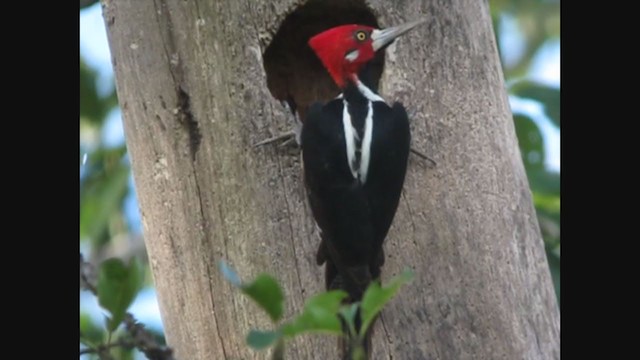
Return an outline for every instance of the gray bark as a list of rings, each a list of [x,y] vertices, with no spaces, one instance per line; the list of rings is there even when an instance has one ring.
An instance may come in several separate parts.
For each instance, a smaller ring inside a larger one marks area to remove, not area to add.
[[[143,222],[145,240],[157,290],[167,339],[179,359],[242,359],[267,358],[244,345],[244,338],[250,328],[269,328],[269,321],[259,310],[221,277],[215,263],[224,258],[248,280],[263,271],[273,274],[282,282],[287,296],[286,314],[298,313],[307,297],[322,290],[323,272],[314,259],[319,237],[305,199],[299,154],[272,147],[252,148],[252,144],[290,128],[293,122],[267,91],[261,55],[278,25],[299,0],[250,1],[102,0],[127,140]],[[412,158],[400,206],[384,248],[388,258],[383,270],[384,280],[410,266],[417,276],[383,312],[374,334],[374,359],[559,359],[559,314],[531,196],[515,134],[486,1],[465,0],[395,1],[370,0],[383,27],[426,16],[430,21],[389,48],[381,92],[387,100],[404,102],[411,118],[414,146],[427,152],[438,164],[432,169]],[[336,343],[332,338],[309,336],[292,342],[286,351],[289,359],[335,359]]]

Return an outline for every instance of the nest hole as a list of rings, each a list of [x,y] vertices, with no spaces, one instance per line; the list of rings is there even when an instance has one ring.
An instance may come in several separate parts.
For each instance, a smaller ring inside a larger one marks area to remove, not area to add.
[[[280,101],[286,101],[293,110],[297,110],[301,120],[304,120],[307,107],[316,101],[325,102],[338,95],[340,91],[320,61],[307,43],[311,37],[323,31],[339,25],[350,24],[358,24],[379,27],[377,18],[373,11],[367,6],[363,0],[310,0],[296,8],[284,18],[274,36],[264,52],[263,57],[264,66],[267,78],[267,85],[272,96]],[[365,71],[368,79],[369,85],[377,89],[384,68],[385,56],[384,52],[379,52],[374,59],[367,64]]]

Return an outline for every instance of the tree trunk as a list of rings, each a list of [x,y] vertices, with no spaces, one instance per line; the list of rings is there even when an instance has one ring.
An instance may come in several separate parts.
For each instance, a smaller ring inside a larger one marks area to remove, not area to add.
[[[282,282],[287,298],[286,315],[298,313],[307,297],[323,290],[323,270],[314,263],[319,236],[306,202],[299,153],[272,146],[253,148],[252,144],[290,128],[293,121],[267,89],[261,56],[282,19],[303,0],[252,1],[102,0],[120,101],[143,222],[145,238],[167,338],[179,359],[242,359],[267,358],[245,346],[244,338],[250,328],[269,328],[269,321],[255,306],[222,278],[215,264],[223,258],[248,280],[263,271],[273,274]],[[559,313],[529,188],[518,147],[486,1],[466,0],[394,1],[371,0],[369,4],[383,27],[426,16],[429,21],[389,48],[380,93],[390,101],[402,101],[410,114],[414,147],[425,151],[438,163],[433,169],[412,158],[399,208],[385,245],[387,260],[382,272],[385,280],[410,266],[417,276],[384,311],[374,333],[374,359],[559,359]],[[287,359],[334,359],[337,350],[334,338],[307,336],[288,344]]]

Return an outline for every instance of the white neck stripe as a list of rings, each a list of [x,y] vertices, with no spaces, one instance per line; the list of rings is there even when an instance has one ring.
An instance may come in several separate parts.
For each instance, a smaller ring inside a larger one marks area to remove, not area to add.
[[[365,85],[358,79],[356,77],[356,84],[360,93],[364,96],[370,101],[379,101],[384,102],[383,98],[376,94]]]
[[[345,136],[345,141],[348,165],[354,179],[360,179],[361,183],[365,184],[367,177],[369,164],[370,162],[373,125],[373,108],[371,100],[368,103],[367,114],[365,120],[365,126],[363,140],[360,146],[360,149],[356,149],[356,140],[360,140],[357,132],[353,127],[348,109],[348,104],[345,99],[343,102],[343,128]],[[356,151],[360,150],[361,154],[360,163],[356,162]]]
[[[350,115],[348,111],[348,104],[346,100],[343,100],[343,128],[345,136],[345,140],[347,153],[347,159],[349,167],[354,178],[357,178],[358,174],[358,170],[356,169],[355,146],[355,132],[352,124]]]
[[[373,109],[371,100],[368,104],[368,110],[365,122],[365,126],[364,137],[362,144],[361,153],[361,159],[359,173],[361,181],[364,184],[367,178],[368,170],[370,159],[370,154],[372,138],[373,122]]]

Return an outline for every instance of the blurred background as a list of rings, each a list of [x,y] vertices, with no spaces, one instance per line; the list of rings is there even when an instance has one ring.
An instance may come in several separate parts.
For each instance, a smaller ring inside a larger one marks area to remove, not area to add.
[[[111,257],[127,258],[138,257],[145,265],[144,288],[137,295],[129,311],[163,342],[162,325],[142,237],[140,217],[124,137],[121,115],[116,98],[113,69],[100,4],[93,0],[80,0],[80,251],[86,260],[96,265]],[[541,229],[558,300],[560,302],[560,0],[490,0],[491,11],[515,125],[524,163],[526,168]],[[83,336],[96,340],[105,339],[104,312],[99,306],[96,298],[88,291],[80,290],[80,328]],[[114,353],[119,359],[145,358],[134,350]]]

